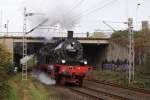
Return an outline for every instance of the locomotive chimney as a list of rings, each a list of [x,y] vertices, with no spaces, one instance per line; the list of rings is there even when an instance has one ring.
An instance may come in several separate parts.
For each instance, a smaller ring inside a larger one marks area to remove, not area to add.
[[[73,31],[68,31],[68,35],[67,38],[69,39],[73,38]]]

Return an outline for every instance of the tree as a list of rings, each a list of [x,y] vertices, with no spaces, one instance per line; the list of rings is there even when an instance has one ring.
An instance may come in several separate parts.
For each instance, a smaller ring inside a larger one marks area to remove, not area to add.
[[[128,43],[128,31],[126,30],[120,31],[122,30],[118,31],[117,31],[113,33],[112,32],[111,39],[109,39],[113,42],[114,42],[122,46],[123,46],[127,47]]]
[[[150,52],[147,52],[147,54],[145,58],[145,71],[146,73],[150,73]]]
[[[143,64],[145,63],[144,58],[145,58],[146,60],[145,55],[147,55],[147,50],[149,50],[150,48],[150,30],[142,30],[140,31],[134,31],[134,40],[135,44],[134,48],[135,52],[135,63],[138,64]],[[122,46],[128,47],[129,43],[128,36],[128,30],[123,30],[125,31],[119,31],[112,33],[111,37],[111,41],[116,43]]]

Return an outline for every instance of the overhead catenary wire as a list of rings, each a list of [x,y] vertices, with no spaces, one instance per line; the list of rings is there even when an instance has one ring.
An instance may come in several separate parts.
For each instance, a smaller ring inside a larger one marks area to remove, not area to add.
[[[100,10],[113,3],[119,0],[108,0],[110,1],[105,3],[106,0],[104,0],[100,3],[103,3],[103,5],[99,7],[93,8],[95,9],[89,10],[87,8],[88,12],[86,12],[81,15],[77,16],[75,20],[72,21],[75,21],[81,18],[82,17],[86,16],[86,15],[94,13],[98,10]]]
[[[123,24],[127,24],[127,21],[112,21],[109,20],[105,22],[112,23],[117,23],[120,24],[118,23]],[[139,21],[137,22],[135,21],[132,23],[142,23]],[[103,22],[102,20],[101,22]]]
[[[95,10],[92,10],[84,14],[82,17],[87,15],[90,14],[95,13],[95,12],[104,8],[113,3],[115,3],[113,2],[118,0],[111,0],[111,1],[106,3],[102,6],[94,9]]]
[[[47,22],[48,20],[48,18],[47,18],[44,20],[39,24],[33,28],[29,31],[24,34],[29,34],[30,33],[36,29],[40,26]]]
[[[73,11],[74,9],[76,9],[77,7],[79,8],[79,6],[81,6],[83,2],[84,2],[85,0],[80,0],[78,3],[75,4],[74,6],[71,8],[71,10],[69,10],[69,12]],[[95,5],[88,9],[86,9],[85,11],[83,11],[84,14],[86,12],[94,8],[94,7],[97,6],[97,5]],[[106,1],[106,0],[101,1],[98,3],[97,4],[101,4]],[[77,17],[76,15],[75,17]],[[100,6],[98,5],[98,6]],[[67,13],[68,14],[68,13]]]
[[[73,4],[70,9],[71,11],[77,4],[78,6],[79,2],[83,1],[81,0],[73,0],[75,1],[71,4]]]
[[[98,5],[98,7],[94,7],[97,6],[97,5],[93,5],[95,6],[88,9],[87,9],[83,12],[83,16],[85,12],[86,13],[93,11],[95,9],[99,8],[99,6],[103,5],[103,4],[108,1],[105,0],[101,1],[98,3],[97,2]],[[93,8],[94,8],[94,9],[93,10]]]
[[[103,21],[104,24],[110,28],[115,32],[116,32],[116,29],[114,28],[105,21]]]
[[[80,2],[78,2],[73,6],[72,7],[66,14],[65,12],[65,15],[71,13],[73,10],[74,12],[74,8],[75,9],[81,5],[85,0],[77,0]]]
[[[99,2],[95,5],[94,6],[83,11],[82,14],[80,14],[73,16],[75,18],[71,21],[74,22],[76,22],[78,20],[83,16],[84,16],[88,15],[85,13],[90,13],[94,10],[101,7],[100,5],[104,6],[103,5],[108,1],[105,0],[103,0]],[[97,6],[98,4],[98,8]],[[94,8],[94,9],[93,10],[93,8]]]
[[[100,5],[106,2],[106,0],[102,0],[104,1],[101,1],[98,3],[90,8],[87,9],[82,12],[83,13],[76,16],[74,16],[76,20],[77,18],[77,20],[81,18],[79,17],[82,16],[86,13],[90,11],[94,8],[94,9],[97,8],[97,4],[98,4],[99,7]]]
[[[82,17],[87,16],[85,15],[89,15],[96,12],[97,11],[102,9],[115,2],[119,0],[110,0],[110,1],[97,8],[94,9],[84,13],[82,15],[78,15],[73,21],[75,21],[81,18]]]

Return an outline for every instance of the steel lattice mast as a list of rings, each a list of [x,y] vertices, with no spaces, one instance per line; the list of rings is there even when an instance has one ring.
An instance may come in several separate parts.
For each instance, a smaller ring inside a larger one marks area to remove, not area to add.
[[[26,27],[26,19],[27,21],[26,16],[27,18],[26,13],[26,8],[24,8],[24,14],[23,27],[23,58],[27,56],[27,43],[26,30],[27,32]],[[26,62],[22,64],[22,80],[27,80],[27,62]]]
[[[134,43],[133,30],[133,20],[134,19],[130,18],[128,20],[128,25],[129,29],[128,30],[129,44],[129,83],[131,83],[131,80],[134,80]]]
[[[36,29],[40,27],[42,25],[48,21],[48,18],[47,18],[40,23],[29,31],[27,31],[27,26],[26,28],[27,24],[27,17],[30,16],[37,15],[41,15],[41,13],[27,13],[26,8],[24,8],[24,13],[23,28],[23,58],[27,56],[27,39],[26,35],[32,32]],[[27,68],[28,70],[27,66],[27,62],[26,62],[22,64],[22,80],[27,80]]]

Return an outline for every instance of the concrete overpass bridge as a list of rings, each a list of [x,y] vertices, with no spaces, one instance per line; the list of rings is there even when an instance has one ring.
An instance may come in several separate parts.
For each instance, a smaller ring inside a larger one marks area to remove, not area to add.
[[[108,45],[109,43],[109,38],[91,38],[80,37],[76,38],[80,43],[90,45]],[[15,43],[22,43],[22,41],[23,41],[21,36],[19,37],[15,37],[17,36],[13,37],[0,37],[0,43],[4,45],[5,45],[5,47],[9,50],[7,51],[13,52],[13,47]],[[37,43],[35,44],[40,43],[45,43],[46,42],[45,38],[41,37],[27,37],[27,41],[26,42],[30,44],[31,43]],[[54,39],[60,38],[58,37],[54,37]]]
[[[89,38],[83,37],[77,37],[76,39],[83,45],[84,51],[84,56],[89,62],[92,66],[95,62],[95,65],[98,61],[100,63],[102,60],[103,59],[105,58],[106,50],[109,44],[109,38],[95,38],[87,37]],[[23,41],[21,36],[16,37],[18,36],[12,37],[9,36],[5,37],[0,37],[0,43],[4,45],[5,45],[5,46],[9,52],[11,52],[13,57],[15,57],[14,60],[18,62],[19,60],[22,56],[22,41]],[[41,37],[27,37],[28,51],[29,54],[31,54],[35,52],[43,46],[46,41],[45,38]],[[54,37],[54,39],[60,38],[58,37]]]

